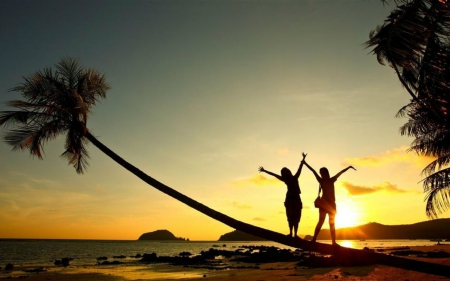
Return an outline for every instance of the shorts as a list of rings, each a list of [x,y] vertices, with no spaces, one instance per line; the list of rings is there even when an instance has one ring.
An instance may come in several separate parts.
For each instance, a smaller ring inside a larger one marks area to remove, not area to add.
[[[288,222],[292,224],[297,223],[299,223],[301,217],[302,207],[303,207],[302,202],[300,198],[296,198],[290,199],[291,198],[286,198],[284,205],[286,209],[286,214]]]

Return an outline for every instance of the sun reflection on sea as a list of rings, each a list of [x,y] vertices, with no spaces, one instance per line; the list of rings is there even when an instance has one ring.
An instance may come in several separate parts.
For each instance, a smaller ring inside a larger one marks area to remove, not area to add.
[[[341,240],[343,241],[338,241],[338,244],[343,247],[352,248],[354,248],[354,244],[353,241],[347,240]]]

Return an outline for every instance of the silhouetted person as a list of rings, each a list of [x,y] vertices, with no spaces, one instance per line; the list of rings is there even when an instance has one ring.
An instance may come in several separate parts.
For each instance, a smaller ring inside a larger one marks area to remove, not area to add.
[[[328,169],[324,167],[319,170],[321,176],[318,175],[316,171],[303,160],[305,164],[314,174],[316,178],[320,185],[319,190],[319,196],[322,190],[322,197],[327,203],[325,208],[319,208],[319,220],[315,229],[314,238],[310,241],[315,242],[324,222],[326,216],[328,213],[329,220],[330,232],[332,240],[332,245],[337,245],[336,241],[335,228],[336,202],[335,204],[335,192],[334,183],[338,178],[341,175],[345,172],[350,168],[356,170],[354,167],[350,166],[344,169],[332,177],[330,177]]]
[[[300,196],[301,191],[299,186],[298,179],[300,175],[306,155],[306,154],[302,152],[303,158],[295,175],[292,175],[292,173],[289,169],[285,167],[281,169],[281,176],[266,170],[262,166],[258,168],[260,172],[264,172],[275,177],[286,184],[287,188],[286,198],[284,203],[289,227],[289,232],[288,236],[292,236],[294,230],[294,236],[292,237],[297,237],[298,228],[301,217],[302,211],[302,202]]]

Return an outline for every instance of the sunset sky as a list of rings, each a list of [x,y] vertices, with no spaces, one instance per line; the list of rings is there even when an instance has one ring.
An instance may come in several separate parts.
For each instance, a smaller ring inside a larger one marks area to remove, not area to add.
[[[8,110],[4,102],[21,96],[8,90],[22,82],[22,78],[46,67],[51,67],[65,57],[79,58],[82,65],[104,72],[111,88],[105,100],[98,104],[88,122],[88,127],[98,139],[121,156],[145,172],[182,193],[214,209],[242,221],[283,233],[288,232],[283,203],[286,189],[284,184],[267,175],[258,173],[259,165],[277,174],[285,166],[295,172],[300,162],[302,152],[308,153],[307,160],[313,168],[327,167],[332,175],[351,164],[356,168],[343,174],[336,184],[337,228],[375,222],[386,224],[409,224],[427,220],[420,171],[431,161],[406,151],[413,138],[399,135],[399,127],[407,121],[394,116],[410,99],[391,68],[380,65],[364,44],[371,30],[383,22],[393,8],[376,0],[222,1],[145,1],[125,0],[53,1],[1,0],[0,5],[0,111]],[[232,229],[198,212],[145,184],[107,157],[94,146],[90,145],[90,167],[85,175],[80,175],[59,156],[63,151],[63,137],[46,144],[44,161],[32,158],[27,151],[15,152],[2,141],[0,145],[0,238],[137,239],[142,233],[162,229],[170,230],[175,236],[198,240],[215,240]],[[319,187],[312,173],[305,167],[299,179],[304,207],[299,234],[312,234],[319,212],[312,206]],[[441,218],[450,217],[448,211]]]

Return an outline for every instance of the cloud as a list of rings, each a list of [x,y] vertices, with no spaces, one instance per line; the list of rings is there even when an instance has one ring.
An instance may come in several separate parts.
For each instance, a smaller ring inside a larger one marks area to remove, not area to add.
[[[244,205],[237,202],[232,202],[232,205],[236,208],[243,210],[244,209],[252,209],[253,207],[249,205]]]
[[[94,221],[97,218],[103,219],[105,216],[109,216],[110,211],[106,209],[105,203],[113,206],[118,205],[122,206],[127,205],[128,196],[115,195],[106,193],[107,189],[104,185],[94,185],[90,186],[62,183],[44,178],[33,177],[25,174],[17,173],[0,174],[0,199],[0,222],[12,224],[18,222],[22,224],[44,225],[49,222],[66,225],[88,220]]]
[[[393,163],[409,163],[417,166],[423,168],[435,159],[431,157],[421,156],[412,151],[408,152],[406,151],[410,148],[406,146],[402,146],[391,150],[387,150],[386,152],[377,155],[359,158],[346,158],[344,163],[342,163],[343,166],[354,165],[352,166],[367,167],[375,167],[384,166]]]
[[[266,221],[266,219],[258,217],[253,218],[254,221],[258,221],[263,222],[261,221]]]
[[[277,154],[282,156],[284,155],[288,155],[290,152],[288,148],[282,148],[284,149],[279,149],[277,152]]]
[[[388,182],[371,187],[363,186],[357,186],[352,184],[348,182],[343,182],[342,184],[343,188],[347,190],[347,192],[351,195],[357,196],[370,194],[378,192],[384,192],[401,194],[399,193],[417,192],[415,191],[409,191],[398,188],[397,185],[392,184]]]
[[[242,186],[254,185],[261,186],[266,186],[273,185],[280,182],[277,179],[272,177],[268,178],[261,174],[256,174],[251,178],[238,181],[232,182],[233,185],[241,187]]]
[[[58,186],[59,184],[59,183],[53,180],[38,178],[30,178],[31,182],[48,186]]]

